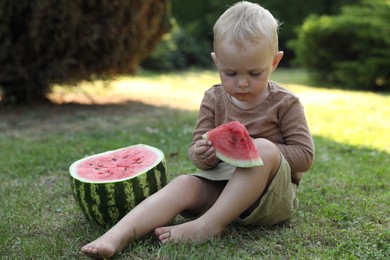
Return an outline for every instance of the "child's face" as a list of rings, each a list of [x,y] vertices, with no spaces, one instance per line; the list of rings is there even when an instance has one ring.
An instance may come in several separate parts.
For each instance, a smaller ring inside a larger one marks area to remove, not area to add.
[[[234,100],[247,105],[255,105],[263,101],[268,93],[268,89],[266,87],[271,73],[277,66],[283,55],[283,52],[279,52],[275,54],[269,51],[269,48],[263,44],[249,42],[244,42],[240,48],[223,40],[215,46],[215,53],[212,53],[211,55],[218,69],[223,87],[228,94],[232,96]]]

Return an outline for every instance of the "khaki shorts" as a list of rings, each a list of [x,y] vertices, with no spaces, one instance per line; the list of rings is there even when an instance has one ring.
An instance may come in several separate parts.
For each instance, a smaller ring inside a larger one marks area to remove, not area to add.
[[[281,155],[281,163],[278,170],[267,191],[263,196],[258,206],[254,209],[252,213],[244,218],[237,218],[237,222],[244,225],[252,224],[269,226],[288,220],[297,210],[299,203],[296,194],[297,185],[291,182],[291,170],[289,165],[283,155]],[[225,163],[221,163],[214,167],[213,169],[192,174],[193,175],[216,181],[229,180],[232,176],[235,170],[235,167]]]

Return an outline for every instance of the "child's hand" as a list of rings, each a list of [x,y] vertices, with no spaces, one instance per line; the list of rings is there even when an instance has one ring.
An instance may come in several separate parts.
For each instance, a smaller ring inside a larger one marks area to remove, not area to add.
[[[194,146],[194,154],[206,164],[211,165],[215,163],[217,159],[214,148],[211,141],[201,140],[200,140],[196,142]]]

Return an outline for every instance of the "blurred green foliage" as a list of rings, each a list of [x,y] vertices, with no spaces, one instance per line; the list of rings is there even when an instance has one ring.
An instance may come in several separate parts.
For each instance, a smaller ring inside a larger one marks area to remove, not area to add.
[[[161,71],[182,70],[186,69],[190,66],[204,68],[210,67],[211,63],[210,54],[211,50],[207,41],[198,41],[186,30],[178,26],[175,19],[171,19],[172,28],[169,34],[166,34],[151,55],[142,61],[141,66],[153,71]]]
[[[301,64],[310,72],[314,79],[320,80],[324,83],[334,83],[342,86],[346,88],[378,90],[390,90],[390,2],[386,0],[368,0],[359,5],[345,6],[342,10],[341,14],[333,16],[322,15],[324,16],[312,15],[307,18],[298,32],[298,39],[290,43],[297,51],[297,61]]]
[[[176,0],[172,0],[172,14],[176,24],[176,29],[171,31],[169,36],[164,39],[157,48],[153,55],[143,62],[142,66],[148,69],[161,70],[181,69],[196,66],[206,67],[213,65],[209,55],[212,50],[213,30],[213,25],[220,15],[230,6],[239,1],[235,0],[188,0],[184,1]],[[338,13],[341,7],[345,5],[359,2],[361,0],[296,0],[287,2],[284,0],[257,0],[252,2],[258,3],[269,10],[282,24],[279,33],[279,48],[286,52],[280,66],[288,66],[294,55],[294,50],[287,48],[287,42],[296,37],[296,27],[300,26],[306,17],[311,14],[334,14]]]

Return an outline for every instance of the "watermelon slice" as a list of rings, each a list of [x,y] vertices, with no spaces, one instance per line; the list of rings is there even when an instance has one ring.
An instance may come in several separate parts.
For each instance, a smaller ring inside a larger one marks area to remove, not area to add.
[[[216,156],[223,161],[234,166],[247,168],[249,167],[260,166],[264,164],[254,144],[252,139],[249,135],[244,125],[237,121],[232,121],[222,125],[214,129],[209,131],[203,135],[203,139],[211,141],[216,151]]]

